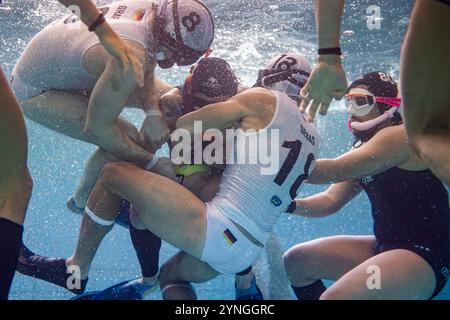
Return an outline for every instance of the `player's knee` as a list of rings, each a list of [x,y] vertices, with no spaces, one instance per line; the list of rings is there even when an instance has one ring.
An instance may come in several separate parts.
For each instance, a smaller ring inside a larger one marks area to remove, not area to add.
[[[167,262],[160,267],[159,274],[159,279],[160,283],[161,283],[165,282],[169,280],[170,273],[170,269],[167,265]]]
[[[287,274],[289,275],[295,267],[295,257],[293,253],[293,249],[291,248],[283,254],[282,258],[284,267],[286,271]]]
[[[32,118],[34,107],[33,108],[29,101],[30,100],[23,100],[25,101],[21,101],[19,104],[20,107],[25,116],[32,119],[33,117]]]
[[[35,98],[30,98],[19,103],[20,108],[25,116],[30,119],[38,123],[45,123],[45,119],[42,116],[41,108],[39,106],[34,99]]]
[[[337,290],[335,290],[330,288],[324,292],[320,297],[320,300],[343,300],[342,297],[341,292],[340,292]]]
[[[333,286],[329,288],[320,296],[320,300],[353,300],[353,298],[354,298],[350,292],[350,291],[343,289],[345,288],[333,287]]]
[[[159,280],[161,285],[162,285],[170,281],[177,281],[181,280],[176,275],[176,263],[174,263],[173,259],[170,259],[170,260],[166,262],[160,267],[159,276]]]
[[[14,175],[14,178],[10,180],[10,185],[12,186],[9,190],[9,192],[13,198],[17,199],[17,201],[24,201],[28,202],[31,196],[33,187],[33,181],[31,176],[27,167],[18,174]]]
[[[291,279],[301,277],[305,277],[307,278],[311,276],[311,262],[308,254],[307,253],[307,249],[300,245],[292,248],[287,251],[283,254],[283,261],[286,272],[290,280]]]
[[[106,164],[105,164],[102,169],[99,176],[97,183],[109,185],[108,184],[114,183],[114,181],[119,180],[121,175],[124,171],[125,167],[129,164],[126,163],[118,162],[110,162]]]
[[[27,201],[31,198],[33,187],[33,180],[27,168],[23,178],[23,184],[22,182],[23,188],[23,192],[24,196],[27,200]]]
[[[6,179],[6,187],[2,184],[0,187],[0,208],[6,203],[6,205],[9,209],[4,212],[4,216],[17,223],[22,224],[25,218],[27,206],[32,195],[33,183],[32,179],[27,168],[25,168],[21,173],[13,175]]]

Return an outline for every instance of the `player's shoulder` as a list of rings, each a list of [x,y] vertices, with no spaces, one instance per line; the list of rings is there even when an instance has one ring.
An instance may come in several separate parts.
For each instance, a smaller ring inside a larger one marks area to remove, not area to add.
[[[265,105],[272,105],[276,104],[276,95],[271,91],[264,88],[255,87],[253,88],[249,88],[235,96],[234,99],[244,104],[249,107],[259,107]]]

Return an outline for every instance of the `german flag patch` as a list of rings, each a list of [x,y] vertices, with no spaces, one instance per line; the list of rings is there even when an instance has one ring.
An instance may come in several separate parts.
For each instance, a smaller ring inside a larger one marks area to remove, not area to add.
[[[133,18],[136,21],[141,21],[144,16],[146,11],[143,9],[139,9],[134,13]]]
[[[224,239],[227,241],[229,245],[233,245],[237,240],[234,235],[233,235],[229,229],[226,229],[223,233]]]

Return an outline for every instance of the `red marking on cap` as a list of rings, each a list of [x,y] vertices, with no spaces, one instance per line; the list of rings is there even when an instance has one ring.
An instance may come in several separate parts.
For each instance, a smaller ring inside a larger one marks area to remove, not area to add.
[[[205,58],[208,58],[211,54],[213,51],[211,48],[208,48],[205,53]]]

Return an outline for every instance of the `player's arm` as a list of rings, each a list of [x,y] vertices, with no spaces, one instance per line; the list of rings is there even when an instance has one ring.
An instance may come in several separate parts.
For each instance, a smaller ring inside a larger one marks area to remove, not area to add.
[[[308,117],[308,121],[313,121],[317,110],[322,114],[326,114],[330,104],[333,98],[339,99],[343,97],[346,91],[347,83],[345,73],[342,67],[340,55],[335,54],[319,55],[318,61],[311,74],[306,85],[302,88],[301,93],[303,100],[300,107],[303,113],[309,104],[310,106]],[[339,42],[341,27],[341,19],[345,0],[315,0],[315,7],[316,25],[318,36],[318,47],[322,49],[340,47]]]
[[[295,199],[296,204],[296,208],[293,214],[299,215],[304,217],[313,218],[318,218],[331,215],[337,212],[355,197],[362,190],[356,180],[349,180],[343,182],[331,185],[328,189],[323,192],[314,195],[306,198],[301,198]]]
[[[200,109],[180,117],[177,122],[177,128],[182,128],[194,133],[194,123],[200,120],[203,132],[209,129],[217,129],[219,130],[229,128],[242,121],[247,117],[260,118],[264,117],[264,114],[267,109],[266,106],[273,105],[277,98],[267,90],[258,88],[249,89],[233,97],[226,101],[208,105]]]
[[[110,26],[106,21],[105,21],[100,24],[100,11],[91,0],[57,0],[66,7],[77,6],[81,14],[80,19],[88,27],[98,24],[94,31],[98,36],[100,41],[107,51],[118,60],[120,71],[133,77],[134,77],[139,86],[143,86],[144,76],[144,70],[142,65],[133,52]]]
[[[413,150],[408,146],[404,126],[395,126],[383,129],[371,139],[361,147],[352,150],[334,159],[326,159],[318,160],[311,175],[308,177],[308,183],[319,184],[335,183],[347,180],[354,179],[377,174],[395,166],[411,158],[414,154]]]
[[[93,142],[103,149],[119,158],[133,162],[141,166],[146,165],[152,158],[152,154],[146,150],[123,130],[118,125],[118,118],[124,107],[129,95],[135,89],[137,85],[133,77],[125,75],[120,72],[117,59],[109,57],[104,70],[95,85],[89,100],[86,121],[84,129],[85,134],[90,137]]]

